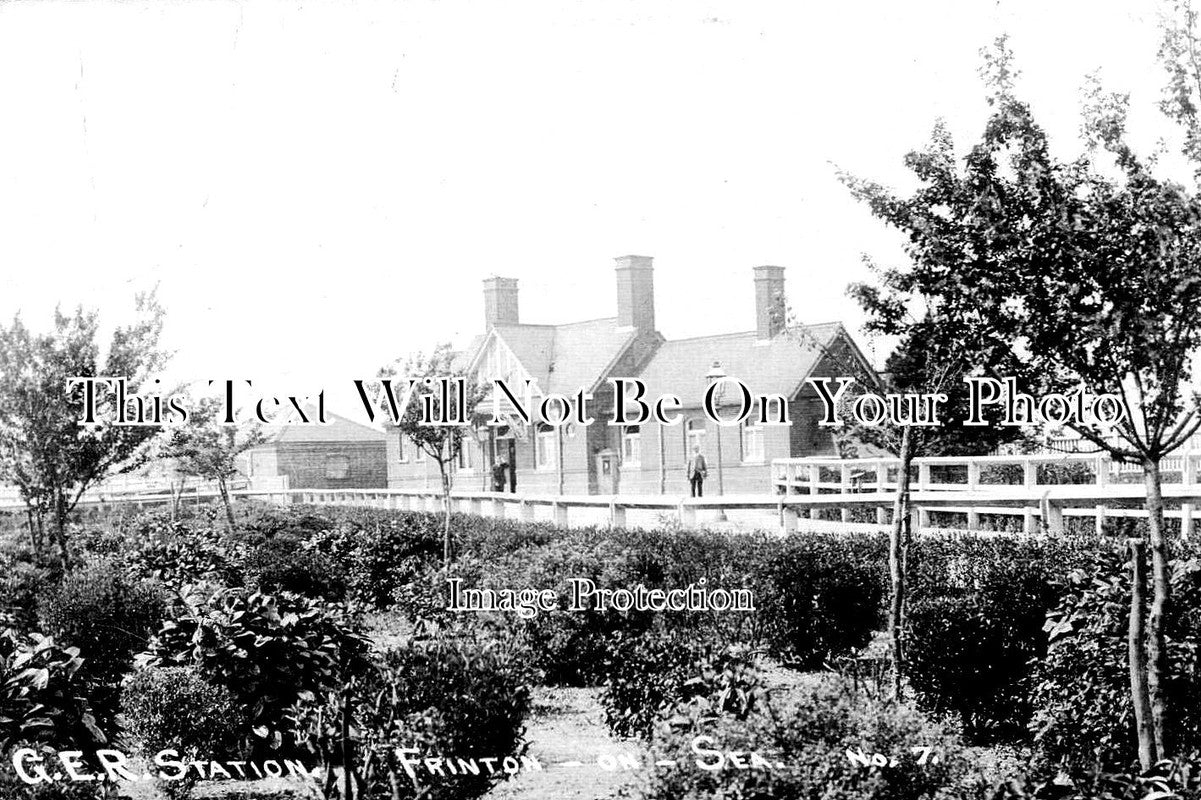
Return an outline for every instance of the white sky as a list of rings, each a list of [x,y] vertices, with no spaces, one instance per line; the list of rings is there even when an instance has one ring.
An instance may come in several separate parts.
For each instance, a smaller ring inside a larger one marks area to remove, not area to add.
[[[157,284],[168,313],[166,345],[178,351],[169,377],[184,381],[237,376],[300,394],[326,387],[331,410],[357,417],[350,379],[371,377],[383,362],[444,339],[462,343],[482,328],[481,280],[494,273],[519,278],[522,321],[560,322],[614,315],[613,257],[629,253],[655,256],[658,329],[671,338],[753,328],[752,265],[786,265],[789,300],[803,320],[862,322],[845,284],[866,277],[860,254],[896,255],[898,240],[851,200],[835,178],[833,164],[892,185],[905,185],[904,152],[923,143],[936,117],[945,117],[963,147],[978,135],[986,112],[977,72],[980,47],[1007,30],[1023,74],[1022,89],[1057,142],[1072,152],[1082,77],[1099,66],[1109,87],[1129,91],[1147,141],[1168,131],[1153,111],[1163,79],[1156,62],[1156,7],[1150,3],[870,0],[799,2],[401,0],[397,2],[280,3],[0,2],[0,319],[19,311],[32,327],[45,327],[55,303],[93,305],[114,323],[130,314],[133,291]]]

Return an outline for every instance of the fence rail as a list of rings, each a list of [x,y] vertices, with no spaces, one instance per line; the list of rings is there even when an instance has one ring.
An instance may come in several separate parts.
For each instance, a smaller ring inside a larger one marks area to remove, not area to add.
[[[1022,532],[1033,533],[1040,529],[1062,531],[1065,517],[1090,517],[1099,533],[1107,518],[1144,518],[1145,484],[1120,482],[1132,472],[1142,472],[1137,465],[1119,464],[1099,453],[1044,453],[1038,454],[959,457],[925,457],[912,460],[917,474],[911,478],[911,509],[917,529],[931,528],[931,511],[952,512],[966,516],[966,530],[980,530],[981,515],[1022,516]],[[852,459],[803,458],[775,460],[772,467],[774,489],[782,495],[835,498],[842,503],[842,519],[849,522],[855,508],[871,504],[859,501],[866,497],[895,499],[899,458]],[[1179,476],[1179,482],[1165,483],[1162,488],[1168,518],[1180,519],[1182,537],[1190,536],[1194,527],[1194,515],[1201,498],[1201,486],[1196,481],[1201,452],[1178,453],[1161,463],[1162,472]],[[874,503],[877,524],[883,525],[890,516],[884,503]],[[1064,476],[1075,481],[1065,484]]]
[[[598,515],[612,527],[626,526],[630,512],[647,512],[693,526],[702,512],[753,511],[774,522],[785,533],[797,530],[803,518],[814,524],[833,514],[841,525],[875,528],[890,523],[896,496],[898,460],[894,458],[864,459],[804,458],[773,461],[771,492],[698,498],[658,495],[547,495],[455,490],[450,496],[451,511],[529,521],[542,517],[559,525],[581,524],[585,514],[593,525]],[[1145,485],[1114,480],[1119,473],[1107,458],[1091,454],[1041,454],[1013,456],[915,458],[916,476],[911,486],[910,511],[916,531],[935,529],[933,514],[940,511],[965,517],[964,531],[982,531],[982,516],[1020,516],[1022,533],[1062,532],[1067,517],[1090,518],[1099,532],[1108,518],[1144,518]],[[242,489],[231,492],[235,497],[264,499],[271,502],[384,508],[438,512],[445,507],[440,491],[427,489],[290,489],[284,486],[261,489]],[[1180,520],[1181,535],[1190,537],[1201,495],[1196,472],[1201,453],[1179,454],[1180,481],[1162,485],[1167,517]],[[78,506],[85,509],[121,504],[168,505],[173,499],[168,492],[85,498]],[[1076,483],[1044,481],[1048,466],[1074,466]],[[187,501],[218,497],[215,491],[188,492]],[[0,509],[22,509],[19,500],[0,497]]]

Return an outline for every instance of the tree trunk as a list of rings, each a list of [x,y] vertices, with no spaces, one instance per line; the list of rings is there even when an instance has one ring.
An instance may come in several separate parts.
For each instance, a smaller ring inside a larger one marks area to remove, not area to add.
[[[62,491],[55,490],[55,534],[57,541],[62,569],[65,573],[69,566],[69,557],[66,528],[67,518],[66,498]]]
[[[1154,734],[1151,705],[1148,687],[1147,655],[1144,646],[1144,613],[1146,588],[1145,543],[1140,539],[1132,539],[1128,541],[1130,551],[1132,568],[1131,593],[1128,632],[1128,659],[1131,694],[1134,710],[1140,766],[1144,772],[1152,768],[1157,761],[1159,751]]]
[[[444,569],[449,570],[451,558],[451,536],[450,532],[451,512],[451,483],[445,464],[439,462],[441,477],[444,508],[443,543],[443,553]]]
[[[1164,515],[1159,458],[1146,458],[1144,469],[1147,494],[1148,528],[1152,567],[1152,580],[1153,594],[1145,637],[1148,668],[1148,688],[1156,749],[1159,759],[1170,757],[1166,740],[1167,720],[1166,700],[1163,694],[1165,679],[1168,674],[1167,651],[1165,644],[1165,621],[1170,607],[1170,583],[1168,554],[1164,534]]]
[[[912,462],[911,428],[907,425],[903,429],[899,456],[898,485],[889,542],[889,565],[891,584],[891,597],[888,626],[893,674],[893,694],[896,699],[901,700],[904,656],[903,647],[905,584],[905,555],[909,513],[910,466]]]
[[[224,477],[218,477],[217,481],[219,493],[225,510],[229,528],[232,532],[235,527],[235,521],[230,498],[226,481]]]

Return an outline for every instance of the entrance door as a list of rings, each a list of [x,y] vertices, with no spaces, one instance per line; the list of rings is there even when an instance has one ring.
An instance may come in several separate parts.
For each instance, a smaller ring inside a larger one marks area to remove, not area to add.
[[[616,494],[619,486],[618,461],[616,451],[607,449],[596,454],[597,494]]]

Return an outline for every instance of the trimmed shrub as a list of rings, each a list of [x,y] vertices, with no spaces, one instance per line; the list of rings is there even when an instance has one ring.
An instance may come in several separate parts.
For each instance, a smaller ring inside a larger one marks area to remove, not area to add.
[[[1030,680],[1032,663],[1046,654],[1047,638],[1044,628],[1046,614],[1060,595],[1054,581],[1098,546],[1097,540],[958,537],[923,537],[912,547],[910,595],[906,635],[907,676],[921,708],[939,714],[954,713],[962,721],[968,741],[982,743],[1027,739],[1027,726],[1033,711]]]
[[[413,642],[385,652],[345,690],[327,693],[324,706],[309,706],[297,713],[304,723],[298,726],[301,742],[329,767],[342,766],[342,725],[345,718],[356,733],[356,779],[363,797],[444,800],[481,797],[505,774],[500,765],[504,758],[524,755],[524,723],[529,711],[528,672],[515,652],[488,646],[445,640],[428,642]],[[496,759],[493,769],[477,764],[478,774],[462,771],[457,774],[433,774],[423,767],[424,758],[460,758]]]
[[[848,654],[865,647],[882,624],[882,610],[886,595],[886,537],[859,535],[824,536],[808,534],[791,536],[764,564],[762,580],[756,582],[757,604],[761,610],[771,651],[787,663],[803,669],[818,669],[831,658]]]
[[[278,747],[289,727],[286,711],[304,696],[320,693],[336,685],[344,673],[353,673],[368,645],[342,607],[292,594],[268,595],[239,588],[222,590],[213,595],[195,594],[185,597],[186,611],[164,624],[140,659],[145,665],[162,667],[193,665],[205,680],[227,689],[247,716],[252,732],[262,743]]]
[[[65,575],[57,587],[42,596],[37,608],[41,629],[66,645],[78,649],[83,659],[80,675],[90,686],[89,696],[100,727],[105,730],[115,730],[120,680],[133,668],[133,655],[144,648],[153,630],[157,628],[163,614],[163,600],[158,588],[150,582],[131,579],[115,562],[93,561]]]
[[[128,721],[128,730],[139,743],[143,754],[149,756],[166,749],[176,749],[185,760],[200,758],[222,760],[238,757],[246,730],[246,717],[227,689],[204,681],[194,667],[148,668],[137,670],[126,683],[122,692],[122,711]]]
[[[148,759],[165,750],[175,750],[182,761],[207,760],[225,761],[239,757],[246,730],[246,717],[227,690],[204,681],[193,667],[163,669],[149,668],[137,670],[123,688],[121,701],[122,711],[141,754]],[[188,797],[198,780],[189,770],[182,778],[171,780],[157,779],[158,786],[169,798]]]

